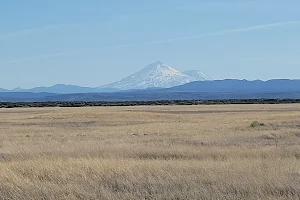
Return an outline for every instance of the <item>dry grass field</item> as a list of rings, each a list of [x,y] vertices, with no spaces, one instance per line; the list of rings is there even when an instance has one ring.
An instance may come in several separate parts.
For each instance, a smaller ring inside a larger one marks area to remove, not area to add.
[[[130,199],[264,199],[300,199],[300,104],[291,105],[228,105],[206,106],[167,106],[65,108],[34,108],[0,109],[0,199]]]

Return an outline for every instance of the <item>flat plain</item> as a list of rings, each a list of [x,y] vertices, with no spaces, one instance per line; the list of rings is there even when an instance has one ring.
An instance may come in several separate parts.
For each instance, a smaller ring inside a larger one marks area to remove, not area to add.
[[[278,199],[300,199],[300,104],[288,104],[284,105],[232,105],[190,106],[159,106],[60,108],[24,108],[0,109],[0,199],[139,199]]]

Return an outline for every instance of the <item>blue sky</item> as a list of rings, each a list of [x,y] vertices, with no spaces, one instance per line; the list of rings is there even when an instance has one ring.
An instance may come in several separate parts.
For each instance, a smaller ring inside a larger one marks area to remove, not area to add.
[[[300,0],[294,0],[150,0],[109,0],[44,0],[5,0],[0,2],[0,88],[10,88],[20,87],[27,88],[44,85],[48,86],[60,83],[87,86],[98,86],[116,81],[142,68],[155,61],[159,60],[181,71],[193,69],[202,71],[215,79],[233,78],[244,79],[263,79],[283,78],[300,79]]]

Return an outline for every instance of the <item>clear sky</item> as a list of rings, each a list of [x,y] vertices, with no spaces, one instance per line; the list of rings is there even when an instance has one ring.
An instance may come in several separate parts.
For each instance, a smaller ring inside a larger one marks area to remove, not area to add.
[[[12,88],[19,87],[28,88],[42,85],[47,86],[59,83],[86,86],[98,86],[116,81],[158,60],[162,61],[172,67],[181,71],[194,69],[202,71],[215,79],[235,78],[242,79],[262,79],[285,78],[300,79],[300,0],[294,0],[122,0],[1,0],[0,5],[0,88]]]

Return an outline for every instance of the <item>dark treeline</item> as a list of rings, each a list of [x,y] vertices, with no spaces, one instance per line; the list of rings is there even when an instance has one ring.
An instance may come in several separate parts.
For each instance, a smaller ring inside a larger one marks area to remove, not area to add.
[[[104,106],[136,106],[159,105],[210,105],[233,104],[281,104],[300,103],[300,99],[232,99],[230,100],[171,100],[149,101],[131,101],[109,102],[104,101],[92,102],[79,102],[81,101],[75,102],[0,102],[0,108],[12,108],[25,107],[23,108],[30,107],[81,107]]]

